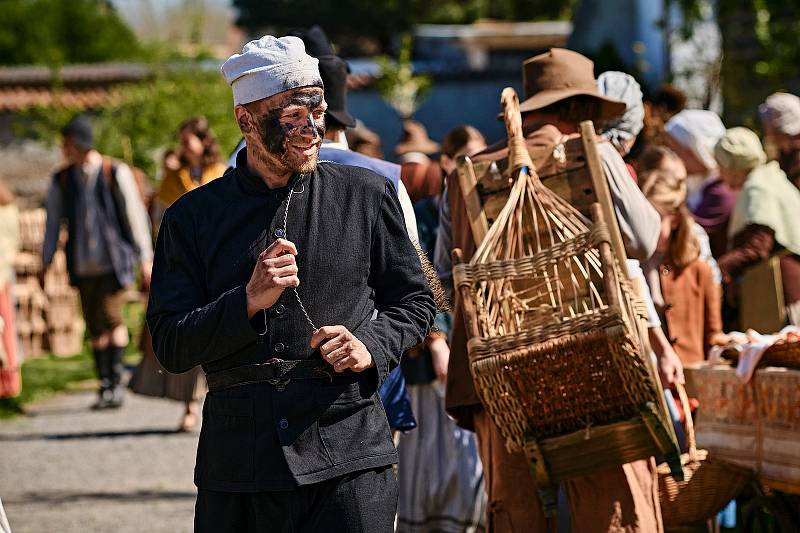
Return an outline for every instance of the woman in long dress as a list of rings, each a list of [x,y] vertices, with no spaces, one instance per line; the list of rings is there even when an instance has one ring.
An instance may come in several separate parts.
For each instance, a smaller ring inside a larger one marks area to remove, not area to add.
[[[204,117],[193,117],[182,123],[179,129],[180,148],[177,154],[168,151],[164,161],[164,176],[152,208],[153,226],[158,227],[162,213],[182,195],[219,177],[225,172],[226,168],[220,161],[220,149],[215,136]],[[183,374],[171,374],[162,368],[155,356],[148,327],[144,327],[141,342],[143,359],[135,371],[130,386],[133,391],[144,395],[174,399],[186,403],[179,430],[190,431],[197,427],[199,420],[199,401],[205,393],[206,385],[202,370],[199,366]]]
[[[21,362],[17,348],[15,312],[15,304],[13,298],[13,269],[14,261],[18,248],[19,235],[18,224],[18,211],[13,193],[0,181],[0,334],[1,338],[0,347],[0,398],[11,397],[18,395],[21,389]]]

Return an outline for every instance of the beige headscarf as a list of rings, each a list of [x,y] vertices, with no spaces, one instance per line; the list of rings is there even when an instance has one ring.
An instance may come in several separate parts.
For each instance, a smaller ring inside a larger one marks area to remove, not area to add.
[[[794,254],[800,255],[800,191],[788,179],[775,160],[756,168],[749,174],[741,192],[740,192],[729,223],[728,233],[731,238],[747,226],[755,224],[768,227],[774,231],[775,240],[782,246]]]
[[[750,171],[765,163],[767,159],[759,138],[753,131],[743,127],[736,127],[727,130],[717,143],[714,149],[714,155],[720,167],[733,170]]]
[[[773,161],[765,165],[766,157],[760,141],[756,134],[747,128],[730,128],[715,146],[715,155],[721,167],[734,170],[741,170],[749,172],[730,219],[728,233],[732,241],[734,236],[747,226],[755,224],[768,227],[774,231],[775,239],[780,245],[795,254],[800,254],[800,191],[789,181],[777,162]]]

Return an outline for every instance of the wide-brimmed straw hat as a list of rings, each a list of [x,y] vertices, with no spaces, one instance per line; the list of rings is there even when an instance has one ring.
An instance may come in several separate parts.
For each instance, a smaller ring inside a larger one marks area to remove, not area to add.
[[[600,94],[594,74],[594,65],[592,61],[579,53],[565,49],[553,48],[547,52],[528,59],[523,64],[524,101],[520,103],[520,112],[524,113],[539,110],[558,102],[574,96],[588,96],[597,99],[601,104],[598,116],[585,118],[589,120],[607,120],[621,115],[626,110],[626,104],[621,101],[606,97]]]
[[[438,152],[440,148],[439,144],[429,138],[426,128],[419,122],[412,120],[405,120],[403,123],[403,132],[400,143],[396,145],[395,152],[398,156],[411,152],[419,152],[428,155],[434,154]]]

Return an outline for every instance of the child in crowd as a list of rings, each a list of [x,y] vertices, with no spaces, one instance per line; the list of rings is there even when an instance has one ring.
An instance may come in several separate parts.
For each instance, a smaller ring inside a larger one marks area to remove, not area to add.
[[[710,345],[727,343],[728,339],[722,332],[721,311],[721,294],[711,266],[701,258],[701,244],[695,233],[695,224],[686,204],[687,188],[684,170],[680,172],[678,158],[666,150],[661,148],[661,165],[640,175],[640,184],[642,191],[661,216],[661,229],[656,254],[643,265],[653,299],[664,329],[682,362],[686,364],[703,361]]]

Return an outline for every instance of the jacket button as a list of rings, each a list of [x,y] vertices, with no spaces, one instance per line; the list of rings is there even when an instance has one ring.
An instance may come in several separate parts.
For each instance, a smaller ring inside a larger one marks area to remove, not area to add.
[[[283,304],[279,304],[274,308],[275,314],[279,316],[283,314],[286,310],[286,308]]]
[[[273,235],[276,239],[285,237],[285,230],[281,228],[277,228],[273,231]]]
[[[279,425],[280,429],[285,430],[289,427],[289,424],[287,420],[286,419],[282,419],[279,421]]]
[[[274,350],[276,353],[280,353],[284,352],[285,348],[285,345],[282,343],[278,343],[274,345]]]

